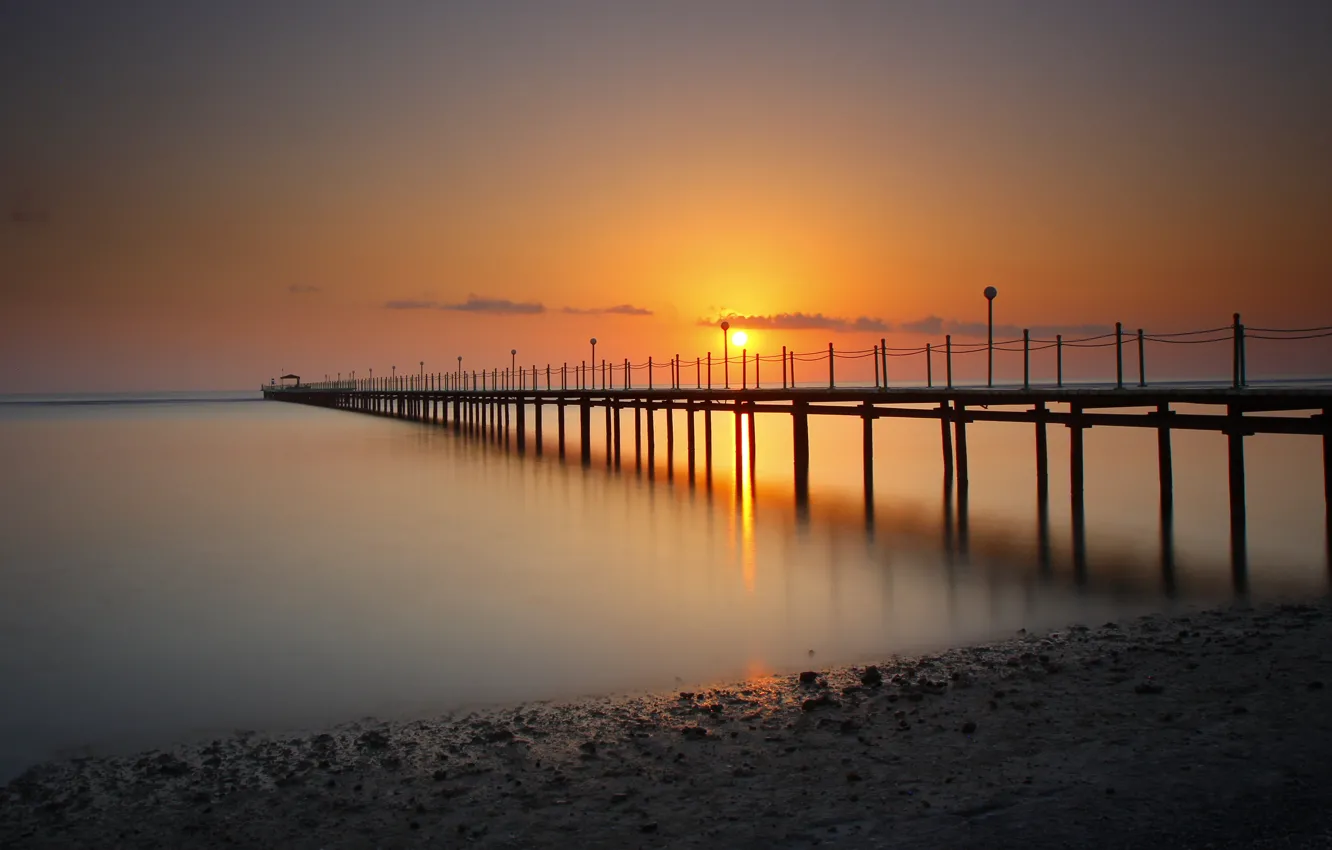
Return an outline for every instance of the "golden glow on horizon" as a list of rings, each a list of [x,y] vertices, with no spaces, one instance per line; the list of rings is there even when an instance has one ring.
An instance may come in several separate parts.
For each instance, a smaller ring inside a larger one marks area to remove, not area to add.
[[[731,335],[731,343],[738,347],[744,347],[748,340],[748,336],[746,332],[738,330]]]

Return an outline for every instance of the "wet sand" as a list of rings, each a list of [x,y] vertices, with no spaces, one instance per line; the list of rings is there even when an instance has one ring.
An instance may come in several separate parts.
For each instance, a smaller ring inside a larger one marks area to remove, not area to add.
[[[0,790],[0,847],[684,847],[1332,847],[1332,608],[1319,603],[1228,609],[1083,626],[915,658],[889,658],[872,667],[819,670],[688,692],[537,704],[409,723],[363,722],[297,738],[250,735],[124,758],[89,759],[38,766]]]

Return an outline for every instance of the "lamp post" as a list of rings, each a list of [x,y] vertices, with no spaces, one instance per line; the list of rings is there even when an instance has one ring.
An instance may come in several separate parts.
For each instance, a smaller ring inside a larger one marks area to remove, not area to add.
[[[993,286],[987,286],[983,293],[987,300],[988,312],[988,370],[987,387],[993,386],[994,318],[993,302],[999,291]]]
[[[727,333],[730,327],[729,321],[722,321],[720,325],[723,335],[724,386],[729,390],[729,351]]]
[[[460,354],[457,358],[458,366],[458,370],[457,375],[459,383],[459,389],[463,389],[462,384],[462,369],[461,369],[463,357]]]
[[[516,348],[511,349],[511,370],[509,376],[509,388],[512,389],[514,380],[516,377]]]
[[[596,362],[595,351],[597,343],[597,339],[593,336],[590,340],[591,350],[591,361],[593,373],[593,389],[595,389],[595,378],[596,368],[595,366]],[[604,376],[603,379],[603,390],[604,388]]]

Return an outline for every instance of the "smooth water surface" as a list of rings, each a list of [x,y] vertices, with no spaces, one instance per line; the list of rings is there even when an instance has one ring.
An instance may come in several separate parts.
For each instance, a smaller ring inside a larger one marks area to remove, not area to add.
[[[861,487],[860,422],[849,418],[813,418],[811,504],[800,512],[792,499],[789,416],[758,417],[755,468],[736,476],[733,419],[714,415],[711,484],[701,456],[692,488],[685,471],[683,414],[676,414],[673,467],[667,464],[664,414],[657,414],[655,462],[635,467],[632,412],[623,413],[624,465],[608,470],[597,417],[593,466],[579,467],[573,416],[567,463],[556,452],[553,408],[546,413],[544,456],[523,455],[434,426],[282,403],[216,396],[102,404],[0,403],[0,683],[0,780],[52,755],[152,746],[244,728],[280,730],[375,716],[405,717],[489,702],[557,698],[881,659],[888,654],[1004,635],[1019,627],[1057,626],[1224,598],[1232,593],[1224,436],[1176,434],[1176,527],[1164,553],[1157,515],[1155,434],[1097,428],[1087,434],[1087,563],[1072,558],[1065,432],[1050,430],[1052,503],[1045,545],[1039,535],[1031,428],[983,423],[970,427],[971,485],[964,505],[944,493],[937,422],[880,420],[875,426],[875,500],[868,518]],[[1255,437],[1248,442],[1249,588],[1254,595],[1324,593],[1327,584],[1320,442],[1307,437]]]

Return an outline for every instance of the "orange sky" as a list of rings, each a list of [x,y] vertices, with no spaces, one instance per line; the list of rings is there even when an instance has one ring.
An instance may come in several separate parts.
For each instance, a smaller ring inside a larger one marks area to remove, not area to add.
[[[901,326],[933,316],[958,325],[984,321],[983,286],[999,287],[998,321],[1019,327],[1114,324],[1168,331],[1224,324],[1237,309],[1253,324],[1332,324],[1332,71],[1326,49],[1332,14],[1315,4],[1111,4],[955,2],[937,5],[795,4],[671,5],[670,10],[574,2],[557,14],[544,4],[500,3],[449,9],[343,3],[219,12],[149,2],[126,14],[93,6],[74,16],[40,5],[0,12],[0,108],[23,119],[0,143],[0,187],[9,206],[0,237],[0,391],[250,387],[285,369],[308,375],[409,366],[502,365],[515,346],[526,363],[581,359],[593,334],[607,358],[700,354],[720,346],[716,330],[699,323],[723,315],[817,314],[849,324],[862,316],[889,330],[761,330],[750,344],[763,350],[921,343]],[[541,313],[518,313],[504,304],[541,304]],[[584,313],[625,305],[642,314]],[[492,310],[458,310],[472,296]]]

